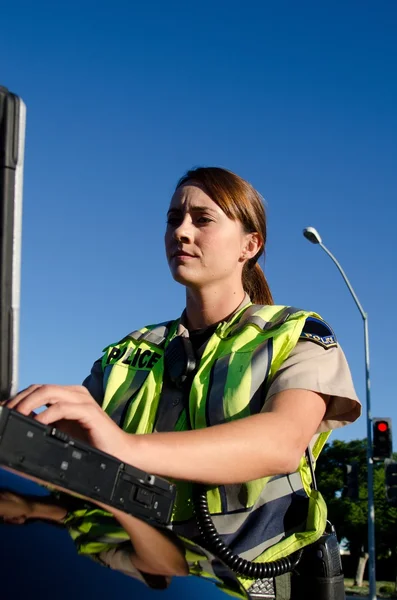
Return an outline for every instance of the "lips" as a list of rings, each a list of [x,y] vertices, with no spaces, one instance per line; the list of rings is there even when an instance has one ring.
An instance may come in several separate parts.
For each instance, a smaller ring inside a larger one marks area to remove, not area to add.
[[[172,258],[177,257],[193,257],[195,256],[184,251],[178,250],[174,252],[173,252],[171,256]]]

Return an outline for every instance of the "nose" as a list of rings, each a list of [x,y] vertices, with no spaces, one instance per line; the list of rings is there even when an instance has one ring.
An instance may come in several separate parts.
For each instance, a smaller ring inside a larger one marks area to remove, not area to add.
[[[178,242],[189,243],[191,242],[193,237],[192,224],[191,219],[189,219],[189,215],[185,215],[181,221],[175,228],[173,234],[174,239],[178,241]]]

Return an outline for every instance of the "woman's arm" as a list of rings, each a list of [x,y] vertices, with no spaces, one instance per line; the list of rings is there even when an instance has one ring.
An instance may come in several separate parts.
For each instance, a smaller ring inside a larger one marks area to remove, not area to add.
[[[27,416],[37,407],[49,403],[50,407],[34,417],[45,425],[64,419],[77,422],[83,429],[88,441],[98,448],[145,471],[171,478],[214,484],[240,483],[266,476],[294,472],[325,414],[326,405],[321,395],[314,392],[296,389],[286,390],[274,395],[266,404],[265,412],[228,423],[200,430],[139,435],[131,435],[123,431],[104,413],[85,389],[72,387],[50,386],[33,386],[20,394],[8,404]],[[187,573],[187,567],[182,552],[168,537],[133,517],[105,507],[112,512],[130,536],[134,549],[131,559],[134,566],[143,572],[165,575],[183,575]]]
[[[165,534],[136,518],[107,506],[101,505],[106,511],[111,512],[130,537],[132,544],[130,559],[135,568],[145,573],[169,576],[178,575],[182,576],[188,574],[188,568],[183,553],[175,542]],[[67,514],[67,508],[46,497],[42,498],[22,495],[5,490],[0,492],[0,516],[9,524],[21,524],[29,520],[37,519],[51,521],[58,524],[62,523]]]
[[[0,515],[6,523],[17,524],[21,524],[28,520],[35,519],[43,519],[56,522],[61,522],[65,517],[67,513],[67,509],[63,506],[54,502],[49,501],[47,497],[34,496],[18,494],[7,490],[0,490]]]
[[[132,564],[140,571],[151,574],[169,576],[183,576],[188,575],[188,567],[182,551],[176,543],[166,535],[149,525],[143,521],[125,513],[106,507],[107,510],[112,512],[117,520],[123,528],[129,534],[133,547],[133,551],[130,556]]]
[[[45,424],[51,424],[62,420],[78,422],[82,428],[88,442],[95,447],[143,470],[166,477],[212,484],[240,483],[266,476],[294,472],[325,414],[326,404],[321,394],[301,389],[289,389],[274,395],[268,401],[264,412],[224,424],[193,431],[132,435],[121,430],[98,405],[86,389],[80,386],[32,385],[8,402],[7,406],[27,415],[39,407],[48,404],[48,409],[34,416],[36,420]]]
[[[250,481],[261,477],[293,472],[297,469],[300,460],[321,422],[326,410],[326,404],[321,395],[307,390],[295,389],[281,392],[273,396],[266,404],[266,412],[205,429],[181,432],[160,433],[129,436],[128,445],[120,454],[119,458],[141,469],[161,476],[212,484],[229,484]]]

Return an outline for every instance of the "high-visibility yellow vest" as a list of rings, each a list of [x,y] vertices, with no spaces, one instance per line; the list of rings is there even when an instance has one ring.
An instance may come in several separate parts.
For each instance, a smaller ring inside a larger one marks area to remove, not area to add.
[[[191,385],[188,401],[188,410],[180,410],[168,430],[181,431],[189,428],[198,429],[246,417],[261,411],[269,384],[300,338],[305,337],[330,347],[335,345],[334,335],[318,314],[283,306],[257,306],[250,304],[245,306],[228,322],[220,323],[206,344]],[[286,556],[317,540],[324,531],[326,523],[326,506],[320,493],[311,487],[311,475],[306,457],[302,457],[297,473],[273,477],[266,477],[237,485],[208,486],[207,495],[208,504],[215,525],[223,541],[232,547],[233,552],[248,560],[267,562]],[[145,434],[154,432],[163,396],[164,355],[168,345],[177,334],[181,323],[177,320],[167,324],[153,325],[134,332],[119,342],[105,348],[102,361],[104,389],[103,409],[127,432]],[[228,587],[208,552],[201,547],[192,505],[192,483],[177,482],[177,495],[170,528],[183,540],[191,574],[212,578],[227,591]],[[108,514],[98,509],[93,511],[78,511],[70,516],[68,526],[80,552],[87,554],[97,553],[129,538]],[[322,334],[305,333],[304,327],[307,320],[312,320],[323,326]],[[312,450],[315,461],[329,434],[320,434]],[[253,580],[237,576],[238,586],[248,590]],[[177,400],[180,390],[167,390],[168,402],[174,393]],[[230,593],[239,595],[228,586]]]

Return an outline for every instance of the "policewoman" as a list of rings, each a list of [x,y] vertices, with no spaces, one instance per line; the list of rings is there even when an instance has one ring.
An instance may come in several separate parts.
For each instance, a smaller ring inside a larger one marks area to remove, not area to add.
[[[55,423],[127,463],[177,482],[177,495],[169,536],[123,513],[99,509],[70,511],[64,520],[80,552],[94,556],[105,564],[145,581],[150,587],[166,587],[170,577],[189,573],[212,580],[224,591],[237,598],[273,597],[282,600],[291,598],[291,588],[281,568],[260,571],[255,565],[289,559],[292,564],[300,549],[312,545],[326,529],[326,508],[320,492],[314,488],[312,467],[330,431],[355,420],[361,412],[346,360],[332,330],[317,313],[287,306],[274,305],[270,289],[258,263],[266,244],[266,218],[261,197],[247,181],[222,168],[199,168],[188,172],[178,183],[168,209],[165,247],[172,278],[186,288],[186,308],[180,317],[165,323],[146,326],[109,345],[82,386],[32,386],[15,397],[9,405],[26,414],[46,403],[49,407],[34,418],[45,424]]]

